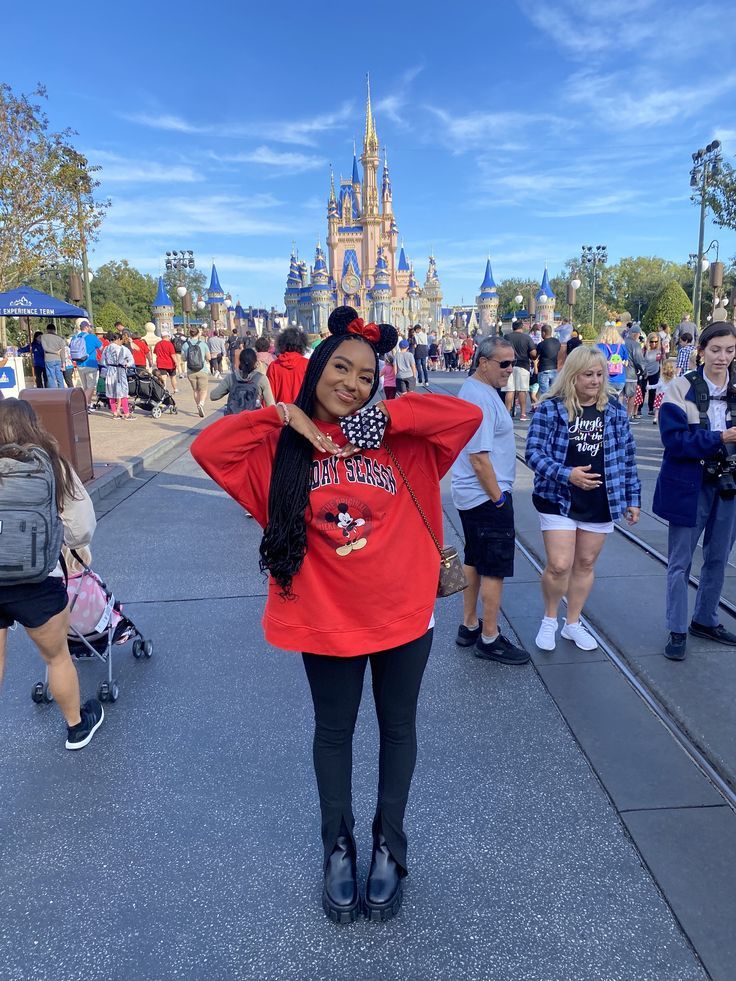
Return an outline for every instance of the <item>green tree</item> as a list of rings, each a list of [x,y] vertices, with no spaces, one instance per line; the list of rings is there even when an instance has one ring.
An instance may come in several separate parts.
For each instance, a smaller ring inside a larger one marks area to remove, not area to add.
[[[112,301],[108,300],[102,304],[95,316],[95,326],[105,332],[111,331],[118,320],[127,326],[131,326],[126,321],[126,316],[125,312],[119,305]]]
[[[718,226],[736,230],[736,170],[729,162],[722,162],[719,171],[716,175],[709,175],[706,193],[706,202],[712,213],[714,221]]]
[[[501,281],[497,286],[499,299],[499,317],[508,314],[513,314],[521,308],[528,309],[530,295],[535,295],[539,288],[539,283],[532,280],[527,280],[516,278],[510,278]],[[522,295],[523,299],[520,305],[516,303],[515,298],[518,293]]]
[[[164,283],[168,294],[174,304],[176,312],[180,312],[180,302],[176,290],[179,285],[185,285],[192,297],[193,303],[201,296],[205,295],[209,280],[203,271],[196,269],[179,271],[175,270],[167,271],[163,274]]]
[[[106,206],[93,198],[97,182],[94,177],[94,169],[71,145],[72,129],[53,133],[39,100],[47,98],[45,90],[40,84],[31,94],[15,94],[7,83],[0,83],[0,291],[19,285],[51,261],[76,261],[80,254],[80,220],[88,239],[95,238]]]
[[[93,307],[96,311],[107,303],[116,304],[123,312],[121,319],[134,330],[141,330],[144,324],[151,319],[151,305],[156,293],[156,281],[153,276],[147,275],[130,266],[128,260],[119,260],[106,263],[97,269],[91,285]]]
[[[642,327],[645,332],[657,328],[659,324],[665,322],[672,327],[678,324],[684,315],[692,317],[693,313],[693,307],[691,301],[680,284],[675,281],[669,281],[660,291],[650,304],[642,320]]]

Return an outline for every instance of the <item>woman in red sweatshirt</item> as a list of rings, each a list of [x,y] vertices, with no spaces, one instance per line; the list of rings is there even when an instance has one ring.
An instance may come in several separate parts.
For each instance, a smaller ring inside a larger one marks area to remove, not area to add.
[[[277,340],[277,358],[267,367],[267,376],[276,402],[293,403],[297,397],[306,373],[308,361],[304,356],[306,349],[306,339],[304,333],[296,327],[287,327],[280,331]]]
[[[192,445],[193,456],[209,475],[264,526],[260,566],[271,574],[263,622],[266,639],[275,646],[301,652],[315,712],[314,761],[321,806],[324,855],[323,909],[334,922],[352,922],[360,912],[351,789],[352,743],[366,665],[370,661],[380,740],[378,797],[373,826],[373,849],[364,902],[364,913],[372,919],[390,919],[401,906],[403,877],[407,871],[407,844],[403,822],[416,756],[416,708],[421,681],[431,647],[440,556],[390,454],[398,460],[437,535],[442,538],[442,514],[439,481],[482,420],[479,408],[448,396],[414,395],[366,408],[378,386],[378,354],[394,349],[398,336],[391,325],[364,324],[351,307],[339,307],[329,317],[330,336],[313,352],[297,401],[224,418],[201,433]]]

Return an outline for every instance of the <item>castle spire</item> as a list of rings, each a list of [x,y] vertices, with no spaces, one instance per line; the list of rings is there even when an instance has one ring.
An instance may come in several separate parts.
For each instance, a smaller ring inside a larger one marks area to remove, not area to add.
[[[352,181],[353,185],[360,185],[360,177],[358,169],[356,148],[355,141],[353,141],[353,154],[352,177]]]
[[[367,85],[366,116],[364,143],[364,154],[371,152],[377,155],[378,151],[378,141],[372,112],[370,92],[370,79],[368,73],[366,77]]]
[[[387,152],[384,147],[384,164],[383,171],[382,194],[383,199],[392,197],[392,191],[388,167],[387,156]]]

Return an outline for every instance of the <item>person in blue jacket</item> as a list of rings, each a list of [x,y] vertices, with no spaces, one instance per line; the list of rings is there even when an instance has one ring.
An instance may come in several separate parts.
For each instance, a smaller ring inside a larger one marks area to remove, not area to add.
[[[736,537],[736,485],[729,475],[729,464],[736,449],[736,418],[732,419],[731,408],[736,412],[736,384],[731,373],[736,350],[736,330],[731,323],[714,322],[701,333],[698,344],[701,366],[674,381],[666,393],[659,412],[659,424],[664,453],[655,489],[653,511],[669,523],[666,616],[669,635],[663,654],[672,661],[685,659],[688,624],[688,583],[693,557],[699,538],[703,533],[703,558],[699,584],[689,633],[729,646],[736,646],[736,636],[719,623],[717,610],[727,562]]]
[[[42,331],[36,331],[30,344],[18,348],[18,354],[32,353],[33,367],[36,388],[47,388],[47,381],[45,371],[45,354],[41,343]]]

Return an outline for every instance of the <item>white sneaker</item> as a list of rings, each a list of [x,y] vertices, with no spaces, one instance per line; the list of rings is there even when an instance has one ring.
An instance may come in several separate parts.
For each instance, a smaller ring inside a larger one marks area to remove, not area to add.
[[[560,634],[564,638],[573,641],[578,648],[585,651],[590,651],[594,650],[599,646],[595,639],[579,622],[571,624],[566,621]]]
[[[558,624],[556,619],[544,617],[535,640],[535,644],[540,650],[550,651],[554,650],[556,646],[556,633]]]

